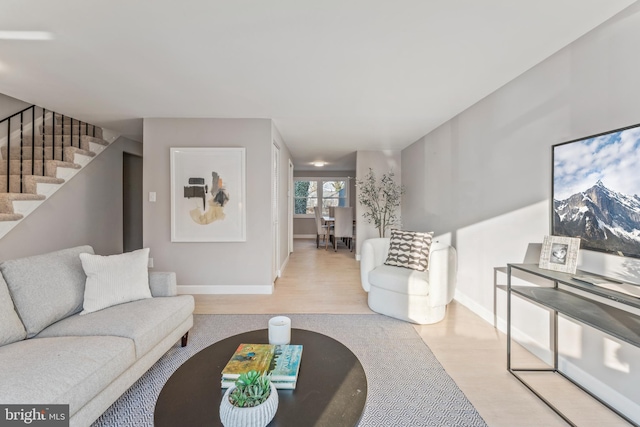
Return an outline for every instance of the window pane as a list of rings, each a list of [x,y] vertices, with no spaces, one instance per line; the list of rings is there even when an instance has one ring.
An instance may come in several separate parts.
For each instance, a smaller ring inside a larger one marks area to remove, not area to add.
[[[323,181],[323,198],[340,197],[346,197],[346,181]]]
[[[296,198],[294,202],[294,214],[314,214],[314,208],[317,204],[317,199],[313,198]]]
[[[329,215],[329,207],[343,206],[347,206],[346,193],[346,181],[342,180],[323,181],[322,185],[323,203],[322,201],[324,215]]]
[[[313,214],[314,212],[313,208],[317,205],[317,181],[294,181],[294,214]]]

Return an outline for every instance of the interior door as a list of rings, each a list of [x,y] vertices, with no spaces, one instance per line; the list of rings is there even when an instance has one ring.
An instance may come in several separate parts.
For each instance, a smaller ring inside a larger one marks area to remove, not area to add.
[[[288,191],[287,193],[288,197],[287,201],[288,205],[288,254],[291,254],[293,251],[293,226],[294,204],[293,194],[294,190],[294,166],[291,160],[289,158]]]
[[[123,252],[128,252],[143,248],[143,217],[142,210],[143,206],[142,199],[142,182],[143,178],[142,165],[142,157],[124,152],[123,155]]]

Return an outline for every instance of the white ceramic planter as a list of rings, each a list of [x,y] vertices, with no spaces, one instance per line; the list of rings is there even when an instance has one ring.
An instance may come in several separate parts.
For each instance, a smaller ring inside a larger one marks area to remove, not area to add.
[[[233,406],[228,399],[235,386],[229,387],[223,396],[220,408],[220,416],[222,424],[226,427],[265,427],[274,418],[278,405],[278,395],[277,390],[273,384],[271,384],[271,393],[265,402],[259,406],[247,408],[241,408]]]

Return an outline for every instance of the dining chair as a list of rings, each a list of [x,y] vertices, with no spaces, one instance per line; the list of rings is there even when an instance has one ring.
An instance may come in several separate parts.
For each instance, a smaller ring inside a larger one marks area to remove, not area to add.
[[[317,233],[316,240],[317,248],[319,248],[320,237],[321,235],[323,239],[323,243],[327,235],[327,225],[323,224],[321,209],[320,207],[316,206],[314,210]]]
[[[335,221],[332,233],[334,237],[334,251],[337,251],[337,245],[338,239],[344,239],[349,249],[353,252],[353,248],[351,244],[353,237],[353,224],[354,214],[353,207],[335,207],[334,214]]]

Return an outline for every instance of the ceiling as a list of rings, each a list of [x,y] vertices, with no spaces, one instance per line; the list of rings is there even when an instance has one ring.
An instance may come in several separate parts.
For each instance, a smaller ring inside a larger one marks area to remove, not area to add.
[[[326,160],[328,170],[354,170],[356,150],[402,149],[630,5],[634,0],[231,0],[56,0],[2,0],[0,7],[0,31],[46,31],[44,40],[16,40],[0,36],[0,92],[113,130],[142,142],[142,118],[160,117],[272,118],[289,148],[297,169],[311,169],[311,161]]]

